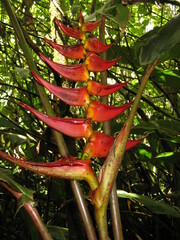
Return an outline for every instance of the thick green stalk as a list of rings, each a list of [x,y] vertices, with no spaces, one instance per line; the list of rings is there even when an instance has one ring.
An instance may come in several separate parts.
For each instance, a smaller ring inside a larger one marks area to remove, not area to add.
[[[112,189],[113,185],[115,181],[120,164],[121,164],[125,148],[130,131],[141,97],[146,85],[150,75],[154,69],[154,68],[158,62],[158,60],[156,60],[153,64],[148,67],[144,76],[134,102],[132,109],[128,118],[121,131],[118,135],[113,144],[105,161],[100,173],[101,177],[101,180],[99,186],[96,190],[95,194],[94,195],[94,201],[95,205],[96,219],[98,227],[100,239],[108,239],[108,234],[104,231],[108,229],[107,228],[106,217],[107,219],[107,208],[109,199]]]
[[[110,196],[110,207],[112,224],[114,240],[123,240],[123,234],[121,220],[120,216],[120,212],[117,194],[116,183],[115,181]],[[105,17],[103,17],[101,21],[100,27],[99,30],[100,41],[104,44],[106,44],[105,37]],[[110,135],[111,135],[111,130],[110,121],[105,121],[103,125],[103,130],[105,134]],[[107,71],[103,72],[102,71],[100,75],[101,77],[101,81],[103,84],[107,84]],[[108,104],[108,97],[106,96],[107,97],[102,97],[102,101],[104,104]],[[106,52],[104,52],[101,54],[101,58],[105,60],[106,60]]]
[[[94,227],[85,200],[80,186],[78,182],[76,181],[72,181],[71,184],[81,215],[84,222],[84,224],[88,238],[89,239],[93,240],[97,239]],[[3,3],[9,16],[14,29],[19,41],[19,43],[22,49],[28,65],[31,71],[33,70],[37,73],[39,72],[38,71],[34,62],[30,51],[24,36],[21,29],[14,12],[9,1],[10,0],[2,0]],[[36,84],[43,106],[47,114],[53,116],[54,114],[50,103],[48,99],[48,97],[44,90],[44,88],[40,85]],[[53,131],[54,136],[56,140],[58,148],[62,156],[67,156],[68,154],[68,150],[63,138],[62,134],[56,131]]]

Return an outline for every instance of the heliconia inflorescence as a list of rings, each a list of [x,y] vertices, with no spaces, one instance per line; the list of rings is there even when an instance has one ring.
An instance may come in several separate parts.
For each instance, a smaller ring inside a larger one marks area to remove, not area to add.
[[[91,122],[103,122],[111,119],[119,115],[131,106],[133,102],[132,101],[121,106],[111,106],[102,103],[96,100],[91,100],[91,95],[100,96],[106,96],[117,91],[127,84],[127,83],[108,85],[102,84],[94,80],[90,79],[90,72],[100,72],[105,71],[113,66],[117,63],[119,59],[116,59],[107,61],[100,58],[98,54],[103,52],[110,48],[112,44],[104,45],[95,37],[91,36],[87,36],[87,33],[91,33],[99,25],[100,21],[94,22],[85,22],[81,12],[79,13],[79,23],[78,27],[73,28],[65,25],[57,19],[54,19],[56,23],[63,32],[65,34],[80,41],[77,45],[70,46],[66,45],[60,45],[50,40],[45,38],[45,41],[60,53],[67,58],[81,60],[81,64],[73,64],[65,65],[54,62],[41,53],[39,53],[42,60],[51,68],[59,74],[71,81],[80,82],[84,82],[84,86],[80,88],[65,88],[54,85],[41,78],[37,73],[32,72],[34,79],[40,84],[49,90],[53,94],[62,101],[72,106],[82,106],[85,110],[85,118],[79,119],[73,118],[66,118],[52,117],[44,114],[23,103],[19,103],[21,105],[49,126],[62,133],[71,137],[78,138],[86,138],[86,143],[83,153],[83,159],[85,155],[89,160],[93,157],[101,158],[107,156],[110,148],[114,141],[114,137],[98,132],[94,132],[92,127]],[[137,140],[128,140],[125,150],[128,150],[142,141],[142,139]]]
[[[103,122],[111,119],[119,115],[131,106],[133,102],[132,101],[121,106],[111,106],[90,98],[94,95],[98,97],[102,96],[106,96],[119,90],[128,83],[108,85],[102,84],[92,79],[90,72],[103,72],[115,65],[119,59],[115,59],[106,61],[100,58],[98,54],[108,50],[113,44],[104,45],[95,37],[86,35],[96,29],[100,22],[85,22],[82,14],[80,11],[79,18],[79,23],[78,27],[73,28],[65,25],[57,19],[54,20],[64,34],[79,40],[77,45],[69,46],[60,45],[46,38],[45,41],[60,53],[67,58],[78,60],[82,63],[65,65],[54,62],[41,53],[39,53],[42,60],[52,69],[66,79],[77,82],[81,82],[85,85],[79,88],[65,88],[51,84],[39,76],[36,72],[32,72],[32,74],[37,83],[43,86],[49,91],[62,101],[72,106],[80,106],[84,108],[85,112],[85,118],[61,118],[47,115],[36,110],[24,103],[20,102],[19,104],[49,126],[54,129],[68,136],[75,138],[85,138],[86,140],[82,155],[82,159],[77,159],[71,156],[63,157],[58,161],[53,163],[43,163],[31,162],[14,158],[0,151],[0,156],[23,167],[38,173],[44,174],[48,176],[52,176],[59,177],[71,180],[75,179],[80,180],[85,180],[89,183],[91,190],[95,190],[98,184],[97,179],[90,165],[91,161],[90,161],[92,157],[101,158],[105,158],[107,155],[114,141],[114,137],[100,132],[93,132],[92,122]],[[139,144],[144,138],[136,140],[128,140],[125,149],[125,151]]]

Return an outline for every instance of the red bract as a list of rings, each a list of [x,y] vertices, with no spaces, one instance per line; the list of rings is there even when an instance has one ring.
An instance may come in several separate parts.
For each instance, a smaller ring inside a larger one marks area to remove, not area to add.
[[[85,40],[85,36],[83,32],[82,33],[81,29],[77,28],[74,28],[68,27],[62,23],[56,18],[56,20],[55,18],[56,23],[64,33],[70,37],[75,38],[81,40]]]
[[[101,103],[97,101],[91,101],[91,102],[87,110],[87,113],[86,117],[91,120],[97,122],[103,122],[111,119],[120,114],[132,105],[133,101],[130,102],[124,105],[120,106],[111,106],[104,104]]]
[[[83,152],[83,155],[89,159],[93,157],[101,158],[105,158],[107,155],[109,151],[109,150],[113,143],[115,139],[113,136],[107,135],[103,133],[97,132],[93,132],[87,142]],[[142,142],[142,141],[146,136],[143,137],[143,138],[136,140],[128,140],[126,145],[125,150],[126,151],[134,147],[140,143]]]
[[[100,20],[96,22],[85,22],[83,23],[81,28],[82,32],[91,32],[95,29],[96,29],[100,22]]]
[[[112,44],[105,45],[100,42],[96,37],[89,37],[91,38],[87,38],[85,42],[84,48],[88,51],[90,52],[101,53],[109,49],[112,45]]]
[[[77,65],[65,65],[56,63],[46,57],[41,53],[39,53],[41,58],[55,71],[60,74],[64,77],[70,80],[77,81],[84,81],[86,82],[89,78],[89,74],[85,66],[81,64]]]
[[[20,102],[19,104],[23,107],[25,108],[32,113],[42,121],[49,126],[58,131],[62,133],[71,137],[78,138],[84,138],[88,139],[89,137],[92,133],[93,132],[92,127],[90,121],[86,119],[72,118],[61,118],[47,115],[40,112],[34,109],[28,105]]]
[[[51,84],[40,77],[37,73],[33,72],[32,71],[33,76],[37,82],[45,87],[52,93],[61,100],[66,103],[72,106],[83,106],[87,107],[87,106],[90,102],[90,100],[89,95],[87,91],[87,87],[77,88],[64,88]]]
[[[107,156],[108,153],[110,148],[114,141],[114,137],[110,136],[100,132],[93,132],[88,141],[84,149],[83,154],[83,155],[88,157],[89,160],[92,157],[102,158]]]
[[[84,59],[86,54],[86,52],[84,48],[83,44],[80,44],[72,46],[68,46],[60,45],[52,41],[45,38],[45,41],[48,43],[60,53],[67,58],[74,59]]]
[[[115,59],[110,61],[106,61],[100,58],[97,54],[93,53],[90,53],[86,59],[84,63],[88,70],[94,72],[101,72],[105,71],[111,67],[116,63],[117,63],[119,59]]]
[[[124,86],[128,83],[127,82],[119,84],[108,85],[97,83],[99,82],[92,81],[88,81],[87,84],[87,88],[90,95],[101,96],[106,96],[115,92],[119,90]]]
[[[144,136],[143,138],[136,140],[128,140],[126,145],[125,150],[126,151],[134,147],[140,143],[142,142],[142,140],[148,135]]]
[[[82,32],[90,32],[94,30],[99,24],[100,20],[96,22],[84,22],[84,18],[81,11],[80,10],[79,17],[79,24],[80,22]]]
[[[39,174],[42,174],[48,176],[67,179],[70,180],[86,180],[89,184],[92,190],[95,190],[98,184],[96,177],[91,167],[90,166],[90,161],[86,160],[85,161],[81,160],[75,160],[71,155],[69,160],[69,158],[63,158],[58,161],[50,163],[43,163],[33,162],[26,160],[14,158],[0,151],[0,157],[18,165],[24,168]]]

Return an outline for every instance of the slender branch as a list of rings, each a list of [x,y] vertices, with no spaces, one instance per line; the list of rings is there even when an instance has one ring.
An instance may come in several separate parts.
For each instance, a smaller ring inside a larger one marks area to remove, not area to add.
[[[112,224],[114,239],[117,240],[123,240],[122,224],[121,223],[120,212],[118,200],[116,185],[116,183],[114,183],[112,191],[110,197],[110,208],[111,214]],[[103,17],[101,21],[100,27],[99,30],[100,41],[104,44],[106,43],[105,40],[105,17]],[[111,130],[110,121],[106,121],[103,125],[103,130],[105,134],[110,135],[111,135]],[[101,72],[100,77],[101,77],[101,81],[103,84],[107,84],[107,71],[103,72]],[[101,99],[104,104],[108,104],[108,97],[106,96]],[[101,54],[101,58],[105,60],[106,60],[106,52],[104,52]]]
[[[9,1],[10,0],[2,0],[3,3],[10,18],[12,24],[14,28],[16,34],[19,40],[20,45],[24,53],[24,55],[27,61],[27,63],[31,71],[33,70],[37,73],[39,72],[38,71],[34,62],[30,51],[19,24]],[[84,223],[86,231],[88,238],[93,240],[97,239],[93,224],[86,203],[85,199],[84,199],[82,191],[78,182],[76,181],[72,181],[71,184],[73,190],[76,197],[76,200],[81,213],[83,215],[82,218],[85,222]],[[54,114],[53,110],[46,94],[43,87],[40,85],[36,84],[42,103],[47,114],[53,116]],[[68,150],[64,140],[62,134],[56,131],[53,131],[54,136],[56,140],[58,148],[62,156],[67,156],[68,154]],[[78,188],[78,192],[76,192],[77,190]]]
[[[95,215],[96,219],[99,229],[101,229],[100,234],[100,239],[107,239],[107,234],[105,234],[103,230],[106,229],[107,231],[107,226],[106,222],[107,216],[107,208],[110,195],[113,185],[115,181],[120,164],[121,164],[125,148],[130,131],[131,127],[133,123],[134,117],[137,111],[138,106],[141,99],[142,94],[144,90],[150,75],[154,69],[154,68],[158,62],[158,60],[156,60],[153,64],[148,67],[144,76],[138,92],[135,99],[132,109],[129,116],[120,133],[119,133],[112,146],[102,168],[101,167],[100,176],[100,183],[94,195],[95,211]]]

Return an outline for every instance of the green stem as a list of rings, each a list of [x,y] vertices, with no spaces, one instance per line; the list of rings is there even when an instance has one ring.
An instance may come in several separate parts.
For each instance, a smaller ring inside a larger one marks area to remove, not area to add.
[[[145,74],[143,78],[138,92],[135,99],[132,109],[128,118],[121,131],[118,135],[114,142],[106,159],[100,173],[101,177],[101,180],[99,186],[96,190],[95,195],[94,193],[95,212],[97,212],[96,217],[96,219],[101,238],[99,239],[105,239],[103,233],[104,229],[107,229],[107,223],[105,222],[107,213],[107,208],[110,195],[113,185],[115,181],[120,164],[121,164],[125,148],[130,131],[141,97],[146,85],[150,75],[154,69],[154,68],[158,62],[158,60],[156,60],[153,64],[148,67]]]
[[[112,221],[113,235],[115,240],[123,240],[123,234],[121,220],[120,215],[120,211],[119,206],[117,192],[116,183],[115,181],[110,197],[110,205],[111,217]],[[100,27],[99,30],[100,41],[104,44],[106,44],[105,37],[105,17],[103,17],[101,21]],[[111,135],[111,128],[110,121],[105,121],[103,125],[103,130],[105,134],[110,135]],[[103,84],[107,84],[107,71],[100,73],[101,81]],[[104,104],[108,104],[108,97],[106,96],[101,99]],[[106,60],[106,52],[104,52],[101,54],[101,58],[105,60]]]
[[[120,215],[120,211],[118,199],[117,192],[116,181],[113,185],[113,186],[110,197],[110,209],[111,213],[112,225],[113,230],[114,240],[122,240],[124,239],[123,234],[121,219]]]
[[[2,0],[3,3],[9,16],[14,29],[17,36],[19,40],[19,43],[22,49],[28,65],[31,71],[36,71],[34,72],[38,73],[38,71],[34,62],[30,51],[18,21],[9,1],[10,0]],[[80,186],[78,182],[76,181],[71,181],[71,185],[80,211],[82,216],[83,221],[84,219],[84,224],[88,238],[89,239],[93,240],[97,239],[94,227],[88,210],[87,205],[85,200]],[[36,84],[39,94],[45,110],[47,114],[53,116],[54,114],[50,103],[48,99],[48,97],[44,90],[44,88],[40,85]],[[64,140],[62,134],[56,131],[53,131],[54,136],[56,140],[58,148],[62,156],[67,156],[68,154],[68,150]]]

